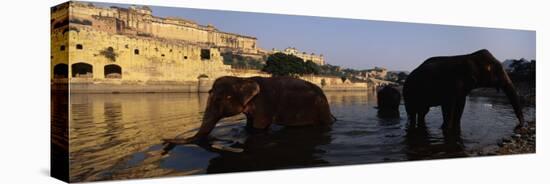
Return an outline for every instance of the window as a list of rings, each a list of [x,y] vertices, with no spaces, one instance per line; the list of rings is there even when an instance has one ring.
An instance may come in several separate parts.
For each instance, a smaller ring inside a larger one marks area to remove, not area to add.
[[[139,55],[139,49],[134,49],[134,53],[135,55]]]
[[[184,59],[188,59],[188,57],[186,56],[184,56]]]
[[[161,57],[165,57],[165,54],[161,54]]]
[[[210,58],[210,50],[208,49],[201,49],[201,60],[209,60]]]
[[[60,48],[61,51],[64,51],[65,49],[65,45],[61,45]]]
[[[76,47],[76,49],[81,50],[83,49],[83,45],[81,44],[77,44]]]

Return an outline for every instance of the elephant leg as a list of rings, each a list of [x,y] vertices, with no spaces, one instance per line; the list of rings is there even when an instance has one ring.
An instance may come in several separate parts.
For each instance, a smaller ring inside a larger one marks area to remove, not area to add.
[[[411,112],[409,111],[407,115],[408,115],[409,124],[408,127],[411,128],[415,128],[416,126],[417,117],[417,113],[415,112]]]
[[[254,129],[253,123],[254,125],[254,118],[253,116],[249,114],[245,114],[246,116],[247,121],[246,125],[246,129],[248,132],[252,132],[256,131]]]
[[[423,108],[419,109],[418,114],[418,121],[417,123],[419,128],[425,128],[426,126],[425,117],[426,115],[429,111],[429,107],[425,107],[427,108]]]
[[[456,135],[457,132],[459,132],[459,127],[457,127],[459,123],[455,121],[461,118],[457,116],[459,111],[458,101],[461,101],[454,97],[450,99],[447,102],[442,105],[442,109],[444,122],[442,128],[444,132],[444,134],[449,135]]]
[[[451,108],[450,104],[446,103],[441,105],[441,109],[443,118],[443,123],[441,129],[445,132],[447,132],[450,127],[451,121],[450,123],[451,112],[452,108]]]
[[[455,112],[453,121],[454,125],[455,133],[460,133],[461,127],[461,119],[463,112],[465,106],[466,96],[461,96],[463,97],[458,98],[456,102]]]
[[[408,128],[412,128],[416,127],[417,114],[415,106],[412,104],[416,104],[412,101],[406,101],[405,104],[405,109],[407,113],[408,119]]]

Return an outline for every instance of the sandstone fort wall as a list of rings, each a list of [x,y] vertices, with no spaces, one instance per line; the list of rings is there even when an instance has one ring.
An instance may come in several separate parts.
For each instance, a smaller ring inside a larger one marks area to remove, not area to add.
[[[236,48],[253,55],[257,50],[256,45],[256,38],[218,31],[212,26],[202,26],[188,20],[177,18],[163,18],[153,17],[147,8],[101,8],[78,3],[66,3],[52,9],[51,36],[51,72],[52,89],[66,89],[69,84],[72,93],[123,93],[146,92],[205,92],[209,90],[214,80],[219,77],[224,76],[251,77],[256,76],[271,77],[268,73],[255,70],[232,69],[229,65],[224,64],[220,52],[227,48]],[[303,76],[302,79],[309,81],[321,87],[325,90],[366,90],[366,83],[351,83],[347,81],[343,81],[338,77],[316,76]]]

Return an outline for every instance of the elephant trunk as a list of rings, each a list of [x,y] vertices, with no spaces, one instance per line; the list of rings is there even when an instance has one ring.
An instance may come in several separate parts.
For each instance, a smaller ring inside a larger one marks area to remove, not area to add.
[[[221,118],[218,114],[219,113],[215,113],[210,105],[209,104],[204,114],[202,123],[198,131],[194,136],[190,138],[189,142],[200,141],[205,140],[213,129],[217,123]]]
[[[519,123],[515,129],[520,128],[523,126],[524,122],[523,114],[519,96],[512,82],[508,76],[504,73],[504,84],[502,85],[503,91],[504,91],[512,106],[516,116],[518,118],[519,122]]]

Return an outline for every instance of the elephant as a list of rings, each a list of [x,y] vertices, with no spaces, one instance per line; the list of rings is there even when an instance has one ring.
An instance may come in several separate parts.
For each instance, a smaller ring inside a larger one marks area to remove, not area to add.
[[[197,133],[189,139],[183,139],[164,140],[169,143],[182,144],[194,142],[200,142],[207,140],[208,136],[220,119],[236,115],[242,113],[246,116],[246,129],[252,132],[266,130],[274,123],[284,126],[298,126],[317,125],[322,126],[331,125],[336,119],[331,113],[328,101],[321,88],[307,81],[290,77],[256,77],[244,78],[229,76],[224,76],[215,80],[209,94],[207,102],[207,106],[203,116],[203,121]]]
[[[425,116],[431,107],[436,106],[441,106],[443,118],[443,123],[442,127],[444,135],[460,135],[460,122],[465,104],[466,98],[473,89],[480,88],[496,88],[498,92],[501,88],[505,93],[513,108],[515,114],[519,122],[515,128],[516,131],[520,130],[524,124],[522,109],[520,102],[519,96],[511,80],[501,64],[486,48],[469,54],[453,56],[444,56],[432,57],[428,59],[410,73],[406,79],[403,88],[403,95],[405,106],[409,121],[409,127],[415,128],[418,122],[418,127],[425,127]]]
[[[378,91],[377,92],[377,100],[378,116],[382,118],[390,118],[399,117],[399,107],[401,99],[401,93],[395,88],[391,86],[384,86],[383,88]]]

